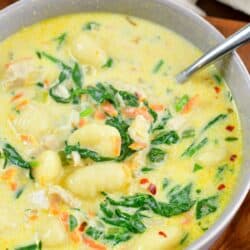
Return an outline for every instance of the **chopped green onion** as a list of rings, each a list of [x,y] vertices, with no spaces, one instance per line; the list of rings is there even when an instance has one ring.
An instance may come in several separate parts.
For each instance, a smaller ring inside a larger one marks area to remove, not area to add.
[[[94,111],[91,107],[89,107],[84,110],[80,112],[80,116],[81,118],[92,115]]]
[[[103,64],[102,68],[111,68],[113,65],[113,59],[112,58],[108,58],[108,59],[104,65]]]
[[[162,59],[160,60],[159,60],[153,69],[153,73],[158,73],[162,66],[163,66],[164,62],[164,60]]]

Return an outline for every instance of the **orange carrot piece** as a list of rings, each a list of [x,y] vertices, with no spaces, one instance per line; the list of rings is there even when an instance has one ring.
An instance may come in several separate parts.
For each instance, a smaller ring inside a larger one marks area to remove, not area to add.
[[[22,58],[21,58],[17,60],[10,62],[6,64],[5,63],[5,68],[8,69],[13,65],[17,63],[24,62],[22,61],[27,61],[32,59],[32,57],[24,57]]]
[[[102,105],[102,109],[103,109],[105,113],[109,114],[110,116],[114,116],[113,117],[118,115],[118,113],[116,109],[114,107],[110,102],[104,102]]]
[[[24,95],[22,92],[20,92],[18,93],[11,98],[11,102],[13,102],[17,100]]]
[[[17,169],[15,168],[8,168],[8,169],[4,171],[5,172],[1,175],[1,179],[6,180],[10,180],[16,175],[17,171]]]
[[[17,189],[17,183],[15,182],[10,182],[9,184],[12,191],[16,191]]]
[[[115,144],[114,150],[114,154],[115,156],[119,156],[120,155],[121,147],[121,138],[119,137],[115,137],[115,142],[114,146]]]
[[[94,115],[94,118],[97,120],[104,120],[106,117],[106,115],[102,112],[98,110],[97,109]]]
[[[127,117],[128,118],[134,118],[138,115],[142,115],[145,119],[151,122],[152,121],[152,117],[148,112],[147,108],[145,107],[136,108],[132,107],[128,107],[128,108],[123,109],[123,115]]]
[[[17,110],[20,110],[24,107],[29,104],[29,101],[27,100],[23,100],[23,101],[19,103],[16,107]]]
[[[188,114],[197,103],[198,99],[198,95],[193,96],[195,97],[190,98],[190,99],[186,105],[184,107],[182,111],[182,113],[186,114],[187,112]]]
[[[147,147],[147,144],[142,142],[136,142],[132,143],[129,147],[130,149],[137,150],[141,150]]]
[[[21,141],[25,144],[29,144],[32,143],[32,137],[28,135],[21,135],[20,137]]]
[[[85,126],[87,121],[85,119],[81,118],[79,121],[78,127],[80,128],[84,126],[84,124]]]
[[[80,234],[76,231],[72,232],[70,232],[69,235],[70,239],[75,243],[80,243],[81,239]]]
[[[31,214],[29,217],[30,222],[31,221],[34,221],[38,219],[38,215],[36,214]]]
[[[151,103],[150,108],[156,112],[160,112],[164,110],[164,105],[160,104],[152,104]]]
[[[62,212],[60,217],[63,223],[66,224],[64,223],[68,224],[69,214],[65,212]]]
[[[83,242],[88,246],[93,249],[98,250],[106,250],[106,247],[103,245],[99,243],[98,243],[91,239],[83,236]]]

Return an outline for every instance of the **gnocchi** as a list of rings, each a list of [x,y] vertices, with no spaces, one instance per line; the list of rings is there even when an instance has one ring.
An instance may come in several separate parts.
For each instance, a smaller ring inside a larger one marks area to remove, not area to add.
[[[69,144],[75,144],[79,143],[82,147],[90,149],[97,152],[101,155],[107,157],[115,157],[119,156],[121,148],[121,138],[119,132],[116,128],[106,125],[95,123],[90,123],[92,124],[87,124],[70,135],[69,140]]]
[[[103,191],[106,192],[114,192],[119,191],[126,187],[129,183],[130,179],[129,172],[124,164],[109,162],[111,163],[97,163],[86,167],[80,168],[76,170],[67,178],[66,182],[66,186],[71,192],[84,198],[94,198]]]
[[[62,174],[63,172],[61,161],[59,156],[56,152],[49,150],[47,150],[40,154],[38,158],[38,166],[33,167],[33,174],[35,178],[39,183],[43,184],[56,183]]]

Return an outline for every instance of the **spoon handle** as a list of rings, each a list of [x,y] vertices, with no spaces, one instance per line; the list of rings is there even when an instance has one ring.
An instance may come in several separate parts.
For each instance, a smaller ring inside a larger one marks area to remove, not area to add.
[[[229,37],[223,42],[212,49],[210,50],[197,60],[190,66],[178,74],[176,77],[177,82],[182,83],[188,79],[191,75],[205,66],[210,64],[210,63],[214,62],[238,47],[250,41],[250,24],[247,24],[241,29],[240,30]]]

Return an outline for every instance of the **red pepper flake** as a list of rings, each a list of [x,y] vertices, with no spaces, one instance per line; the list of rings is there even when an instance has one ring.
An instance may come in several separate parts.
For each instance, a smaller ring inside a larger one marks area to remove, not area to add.
[[[142,178],[140,181],[140,184],[145,184],[149,182],[150,181],[146,178]]]
[[[82,222],[84,223],[80,223],[82,224],[80,225],[78,230],[81,232],[84,232],[87,225],[87,222]]]
[[[157,189],[155,185],[151,183],[150,183],[148,187],[148,191],[153,195],[155,195],[157,193]]]
[[[220,93],[221,89],[217,86],[215,86],[214,89],[217,94]]]
[[[221,184],[216,188],[220,191],[224,189],[225,189],[226,186],[223,184]]]
[[[235,127],[231,125],[227,125],[229,126],[226,126],[226,130],[230,131],[231,133],[233,131]]]
[[[230,156],[230,161],[234,161],[233,162],[236,160],[237,156],[238,155],[234,154]]]
[[[165,237],[163,238],[167,238],[167,236],[165,232],[161,231],[158,232],[159,235]]]

